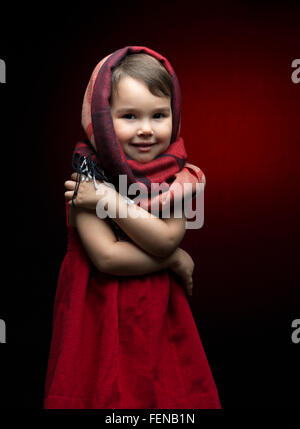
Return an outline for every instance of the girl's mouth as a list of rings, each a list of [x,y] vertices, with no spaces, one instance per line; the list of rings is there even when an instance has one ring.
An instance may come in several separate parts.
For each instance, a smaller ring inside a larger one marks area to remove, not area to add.
[[[136,143],[131,145],[135,146],[138,151],[143,152],[147,152],[151,150],[151,149],[153,145],[154,147],[155,143]]]

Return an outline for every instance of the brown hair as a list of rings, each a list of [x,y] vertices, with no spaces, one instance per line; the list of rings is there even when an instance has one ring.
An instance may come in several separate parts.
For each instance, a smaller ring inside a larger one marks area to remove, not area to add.
[[[147,54],[141,53],[126,55],[119,64],[112,69],[111,82],[111,94],[115,94],[117,92],[118,84],[121,78],[125,76],[129,76],[145,83],[149,90],[154,95],[171,97],[173,85],[171,77],[163,65],[155,58]]]

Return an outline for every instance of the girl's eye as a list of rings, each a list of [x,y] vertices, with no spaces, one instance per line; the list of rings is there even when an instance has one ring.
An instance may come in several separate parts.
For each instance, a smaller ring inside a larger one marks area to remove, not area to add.
[[[154,116],[155,119],[159,119],[165,116],[164,115],[163,113],[156,113]]]
[[[131,120],[129,119],[135,119],[135,115],[130,113],[123,115],[123,118]],[[154,119],[160,119],[166,116],[162,113],[157,113],[153,115]]]

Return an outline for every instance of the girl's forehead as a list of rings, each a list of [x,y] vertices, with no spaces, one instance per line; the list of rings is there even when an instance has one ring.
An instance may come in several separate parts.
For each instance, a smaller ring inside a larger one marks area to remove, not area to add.
[[[127,76],[121,78],[116,89],[112,97],[112,105],[124,106],[133,107],[145,107],[145,104],[150,106],[157,105],[164,107],[170,106],[170,97],[162,96],[157,96],[151,93],[145,83],[136,79]]]

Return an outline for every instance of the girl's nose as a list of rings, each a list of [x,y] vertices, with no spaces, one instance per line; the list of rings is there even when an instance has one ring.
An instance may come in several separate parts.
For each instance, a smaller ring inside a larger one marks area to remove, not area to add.
[[[144,122],[138,130],[137,133],[138,136],[147,135],[148,137],[148,135],[152,136],[154,133],[151,126],[150,122]]]
[[[153,130],[149,129],[150,130],[142,129],[138,131],[137,134],[139,136],[152,136],[154,134]]]

